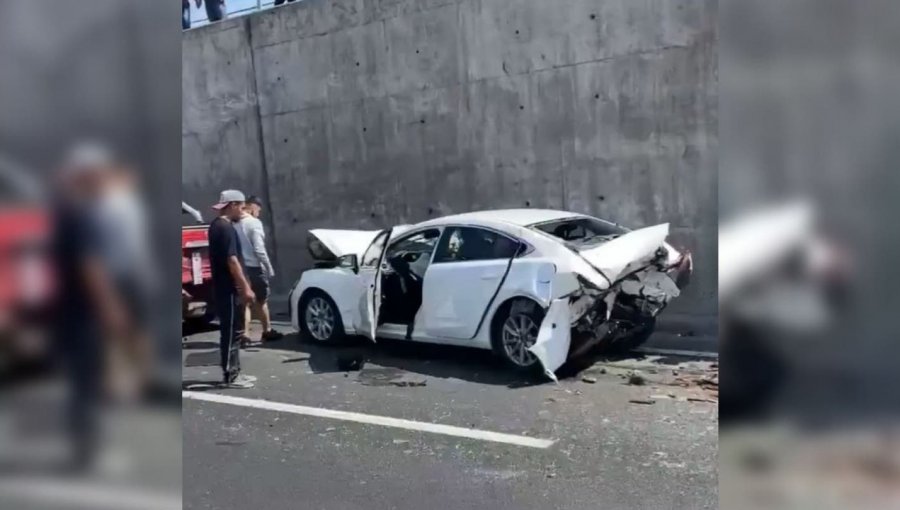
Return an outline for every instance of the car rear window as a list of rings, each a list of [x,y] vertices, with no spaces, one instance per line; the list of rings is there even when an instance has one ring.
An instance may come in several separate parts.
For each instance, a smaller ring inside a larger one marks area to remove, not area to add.
[[[533,225],[531,228],[541,231],[565,241],[574,242],[589,242],[607,240],[625,233],[629,230],[610,222],[588,217],[574,217]]]

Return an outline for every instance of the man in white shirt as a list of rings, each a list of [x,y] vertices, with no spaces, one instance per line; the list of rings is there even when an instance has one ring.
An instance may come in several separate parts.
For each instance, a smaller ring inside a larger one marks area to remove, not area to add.
[[[263,225],[259,218],[262,206],[261,200],[257,197],[251,196],[246,200],[244,213],[238,225],[237,231],[241,242],[241,248],[247,275],[252,289],[256,295],[256,299],[252,306],[260,320],[263,330],[260,342],[280,339],[284,335],[272,328],[267,301],[269,294],[269,281],[274,275],[274,270],[267,254],[265,243],[265,234]],[[251,307],[248,305],[245,316],[245,331],[249,331],[249,324],[251,316]],[[254,344],[249,338],[244,338],[244,346]]]

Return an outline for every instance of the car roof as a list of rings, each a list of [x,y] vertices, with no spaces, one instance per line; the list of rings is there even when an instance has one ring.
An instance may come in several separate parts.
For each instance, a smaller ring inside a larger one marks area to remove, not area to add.
[[[557,210],[524,208],[520,209],[508,209],[488,210],[464,213],[437,218],[418,224],[422,226],[462,222],[501,222],[521,226],[526,226],[565,218],[580,217],[585,216],[578,213]]]

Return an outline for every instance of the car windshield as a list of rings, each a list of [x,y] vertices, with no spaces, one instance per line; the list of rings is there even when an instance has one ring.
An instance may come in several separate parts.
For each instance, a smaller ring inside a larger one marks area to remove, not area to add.
[[[564,241],[580,245],[606,242],[627,232],[628,230],[611,222],[588,217],[575,217],[532,225],[532,228],[544,232]]]

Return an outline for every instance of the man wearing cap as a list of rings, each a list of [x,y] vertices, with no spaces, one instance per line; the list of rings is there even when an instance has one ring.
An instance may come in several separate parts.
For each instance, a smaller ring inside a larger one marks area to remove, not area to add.
[[[241,374],[239,357],[240,341],[244,334],[244,307],[252,303],[256,298],[244,271],[241,245],[235,225],[241,218],[245,200],[244,194],[237,190],[225,190],[220,195],[219,202],[212,207],[218,211],[219,216],[213,220],[208,229],[209,253],[215,303],[220,323],[220,353],[224,384],[234,388],[251,388],[256,377]]]
[[[238,234],[241,241],[242,254],[248,279],[256,297],[255,304],[246,308],[245,331],[249,332],[249,326],[251,315],[251,309],[256,312],[262,325],[263,331],[261,335],[260,342],[280,339],[284,336],[279,332],[272,329],[267,300],[270,291],[269,280],[274,274],[274,270],[267,254],[263,224],[259,219],[261,213],[262,203],[258,197],[252,195],[246,202],[243,215],[237,227]],[[252,341],[245,337],[244,346],[254,345]]]

